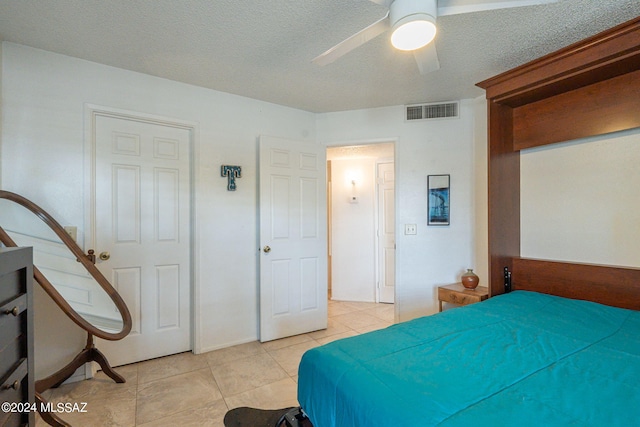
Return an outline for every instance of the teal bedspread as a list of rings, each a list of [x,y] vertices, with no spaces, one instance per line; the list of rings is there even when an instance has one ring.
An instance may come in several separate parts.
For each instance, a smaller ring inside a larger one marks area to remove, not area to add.
[[[333,342],[305,352],[299,367],[298,400],[315,427],[474,426],[582,426],[605,427],[640,425],[640,312],[530,292],[516,291],[483,302],[403,323],[381,330]]]

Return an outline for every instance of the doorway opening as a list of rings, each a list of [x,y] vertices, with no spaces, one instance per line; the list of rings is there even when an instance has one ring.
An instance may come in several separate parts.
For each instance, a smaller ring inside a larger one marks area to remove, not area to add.
[[[327,148],[327,194],[328,248],[328,294],[330,300],[370,303],[394,303],[395,299],[395,175],[394,142],[332,147]]]

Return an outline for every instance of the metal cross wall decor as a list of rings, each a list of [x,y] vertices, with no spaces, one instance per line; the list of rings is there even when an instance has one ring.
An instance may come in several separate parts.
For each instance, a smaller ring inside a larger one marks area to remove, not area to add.
[[[228,178],[227,191],[236,191],[236,185],[235,178],[241,178],[241,166],[221,165],[221,176],[224,177],[226,176]]]

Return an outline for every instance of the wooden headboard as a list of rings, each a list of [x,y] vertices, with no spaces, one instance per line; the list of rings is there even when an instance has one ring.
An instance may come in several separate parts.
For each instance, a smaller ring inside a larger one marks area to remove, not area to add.
[[[504,292],[503,270],[506,266],[511,272],[513,289],[524,289],[599,302],[610,305],[640,310],[640,269],[589,265],[585,264],[528,260],[520,257],[520,150],[565,141],[640,127],[640,17],[482,82],[477,85],[486,90],[488,109],[488,131],[489,287],[491,297]]]

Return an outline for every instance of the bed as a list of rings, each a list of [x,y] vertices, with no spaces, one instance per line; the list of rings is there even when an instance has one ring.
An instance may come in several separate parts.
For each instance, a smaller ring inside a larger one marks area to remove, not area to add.
[[[640,17],[478,84],[486,90],[488,111],[489,300],[312,349],[303,356],[299,369],[298,400],[315,427],[384,426],[495,426],[499,425],[592,426],[637,425],[640,419],[640,269],[520,257],[520,150],[640,127]]]
[[[299,401],[315,427],[365,426],[497,426],[501,425],[536,426],[630,426],[640,421],[640,312],[528,291],[516,291],[480,303],[395,325],[386,329],[331,343],[305,353],[299,369]]]

